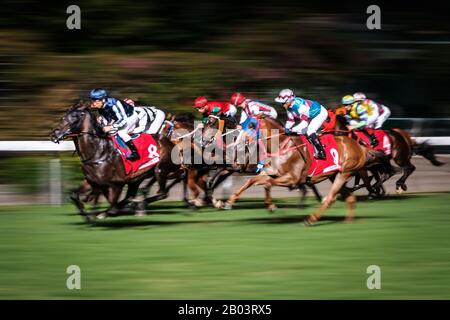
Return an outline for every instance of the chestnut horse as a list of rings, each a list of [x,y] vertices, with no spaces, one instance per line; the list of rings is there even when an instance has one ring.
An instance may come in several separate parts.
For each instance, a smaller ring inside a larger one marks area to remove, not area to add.
[[[360,145],[354,140],[345,136],[341,137],[335,137],[338,149],[341,171],[321,174],[311,177],[306,176],[313,159],[306,146],[302,141],[300,137],[285,135],[283,126],[275,120],[268,118],[261,119],[262,125],[266,129],[266,132],[274,132],[271,130],[278,130],[279,147],[272,148],[271,153],[277,155],[271,157],[270,167],[264,169],[262,173],[250,179],[235,193],[230,197],[226,203],[226,208],[230,208],[236,201],[244,191],[254,185],[262,185],[265,189],[265,205],[270,211],[273,206],[271,195],[271,187],[278,186],[293,188],[306,183],[315,184],[330,178],[333,182],[329,192],[318,209],[305,220],[305,224],[308,225],[318,220],[325,211],[334,201],[339,192],[347,203],[348,213],[346,218],[347,222],[353,220],[356,198],[345,186],[346,182],[363,168],[378,161],[375,152]],[[273,138],[267,137],[269,146]]]

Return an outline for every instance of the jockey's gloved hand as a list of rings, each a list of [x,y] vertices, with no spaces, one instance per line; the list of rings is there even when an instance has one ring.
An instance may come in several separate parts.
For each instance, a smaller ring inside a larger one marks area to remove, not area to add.
[[[288,128],[285,128],[285,134],[290,134],[291,132],[292,131]]]

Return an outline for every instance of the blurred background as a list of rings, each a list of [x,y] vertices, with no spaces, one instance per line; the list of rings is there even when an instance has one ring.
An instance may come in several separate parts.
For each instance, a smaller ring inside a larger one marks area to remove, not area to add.
[[[49,133],[65,110],[76,100],[85,99],[92,87],[105,87],[113,96],[134,98],[174,113],[190,111],[193,100],[197,95],[206,95],[215,99],[227,99],[236,89],[271,105],[280,88],[291,87],[298,95],[317,100],[327,107],[335,108],[344,94],[362,91],[375,100],[390,107],[393,119],[386,125],[410,129],[415,136],[450,136],[450,89],[450,34],[449,5],[444,3],[407,5],[377,2],[381,9],[381,30],[368,30],[366,25],[368,1],[325,3],[313,1],[200,1],[179,3],[168,1],[139,0],[131,2],[108,0],[45,3],[28,0],[4,1],[2,7],[0,39],[0,141],[33,141],[48,140]],[[50,159],[58,159],[62,162],[63,188],[68,189],[82,180],[77,157],[69,153],[54,153],[12,152],[3,148],[0,152],[0,193],[4,200],[13,200],[11,192],[37,194],[33,201],[39,201],[39,191],[57,166]],[[75,4],[81,8],[81,30],[70,30],[66,28],[67,6]],[[446,146],[438,146],[443,153],[449,150]]]

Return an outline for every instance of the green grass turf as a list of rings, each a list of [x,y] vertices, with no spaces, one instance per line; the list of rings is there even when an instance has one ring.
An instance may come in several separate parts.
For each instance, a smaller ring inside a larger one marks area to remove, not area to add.
[[[178,202],[160,202],[152,206],[154,214],[144,217],[129,217],[111,218],[93,226],[83,223],[72,206],[53,208],[38,206],[0,208],[0,298],[76,299],[81,298],[146,299],[381,299],[450,298],[450,193],[400,196],[377,201],[360,201],[357,205],[357,221],[351,225],[342,222],[345,210],[343,202],[337,202],[326,214],[323,220],[313,227],[304,227],[300,220],[318,205],[312,198],[308,200],[309,207],[305,210],[296,208],[297,199],[278,200],[279,210],[272,214],[265,211],[260,200],[246,200],[238,203],[234,211],[219,211],[212,209],[191,211]],[[67,290],[66,285],[66,267],[73,264],[81,267],[81,290]],[[366,285],[368,265],[378,265],[381,269],[381,290],[368,290]]]

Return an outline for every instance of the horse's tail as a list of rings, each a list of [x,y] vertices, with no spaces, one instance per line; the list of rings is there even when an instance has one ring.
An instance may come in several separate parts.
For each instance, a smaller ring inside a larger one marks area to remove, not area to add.
[[[425,141],[426,142],[419,143],[413,139],[413,143],[412,147],[413,149],[413,153],[422,156],[426,159],[430,161],[434,166],[442,166],[444,163],[438,160],[437,159],[435,155],[435,151],[433,147]]]

